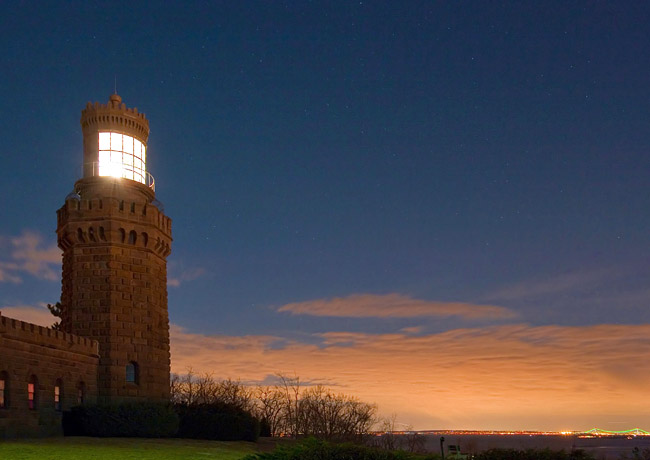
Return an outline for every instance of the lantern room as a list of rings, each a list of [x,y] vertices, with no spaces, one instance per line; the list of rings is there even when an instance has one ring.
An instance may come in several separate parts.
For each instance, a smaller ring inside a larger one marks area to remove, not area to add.
[[[107,104],[93,103],[88,102],[82,113],[81,122],[84,140],[83,178],[98,176],[126,179],[144,184],[154,189],[154,178],[146,171],[146,157],[147,141],[149,133],[149,124],[144,114],[138,112],[137,108],[127,108],[118,94],[112,94]]]

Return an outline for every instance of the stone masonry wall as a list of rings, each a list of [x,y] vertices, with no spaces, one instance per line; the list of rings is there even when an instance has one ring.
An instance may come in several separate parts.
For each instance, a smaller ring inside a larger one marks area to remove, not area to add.
[[[92,403],[96,402],[97,389],[98,343],[89,339],[2,316],[0,312],[0,376],[5,378],[5,407],[0,409],[0,439],[7,437],[58,435],[62,433],[61,424],[61,412],[79,404],[79,388],[83,389],[83,402]],[[29,409],[27,386],[31,376],[37,377],[35,410]],[[58,378],[62,381],[61,396],[61,411],[55,410],[54,399],[54,386]]]
[[[169,324],[167,307],[166,258],[170,252],[171,236],[171,220],[149,201],[153,198],[145,186],[132,181],[101,177],[80,180],[77,184],[80,199],[68,199],[58,213],[58,243],[63,251],[62,303],[63,307],[62,326],[66,331],[98,341],[100,357],[98,376],[98,399],[103,403],[126,401],[168,401],[170,364],[169,343]],[[137,363],[138,374],[136,383],[127,381],[126,368],[129,363]]]

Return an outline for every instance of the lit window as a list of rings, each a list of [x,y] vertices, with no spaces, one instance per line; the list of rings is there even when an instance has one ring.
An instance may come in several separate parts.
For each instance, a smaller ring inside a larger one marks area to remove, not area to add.
[[[6,373],[2,372],[4,373],[0,373],[0,409],[8,407],[7,406],[7,378]]]
[[[30,410],[36,409],[37,405],[37,396],[36,392],[37,388],[37,380],[35,376],[31,376],[28,385],[28,406]]]
[[[131,383],[138,383],[138,367],[137,363],[133,362],[131,362],[126,365],[126,382]]]
[[[60,411],[61,409],[61,395],[62,383],[61,379],[57,379],[54,389],[54,406],[55,410]]]
[[[113,132],[99,132],[98,172],[100,176],[110,176],[129,179],[145,183],[145,173],[146,169],[145,156],[146,147],[138,140],[130,136],[124,134]]]

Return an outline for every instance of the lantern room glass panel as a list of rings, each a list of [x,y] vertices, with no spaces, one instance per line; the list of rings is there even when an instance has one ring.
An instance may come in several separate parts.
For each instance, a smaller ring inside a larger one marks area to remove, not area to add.
[[[108,176],[124,178],[144,183],[146,179],[145,174],[146,169],[145,156],[146,147],[138,140],[125,134],[114,132],[99,132],[98,171],[99,176]]]

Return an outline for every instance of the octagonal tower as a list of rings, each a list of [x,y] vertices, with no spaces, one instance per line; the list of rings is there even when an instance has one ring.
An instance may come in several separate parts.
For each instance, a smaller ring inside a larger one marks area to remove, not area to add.
[[[82,178],[75,183],[73,192],[68,195],[64,204],[57,212],[58,245],[63,250],[62,303],[62,327],[65,331],[99,341],[98,401],[105,403],[128,401],[167,401],[169,397],[169,381],[170,365],[166,262],[171,246],[171,219],[164,215],[162,207],[155,197],[155,182],[146,169],[146,150],[149,132],[149,121],[135,108],[127,108],[118,95],[113,94],[107,104],[88,103],[82,112],[83,148]]]

